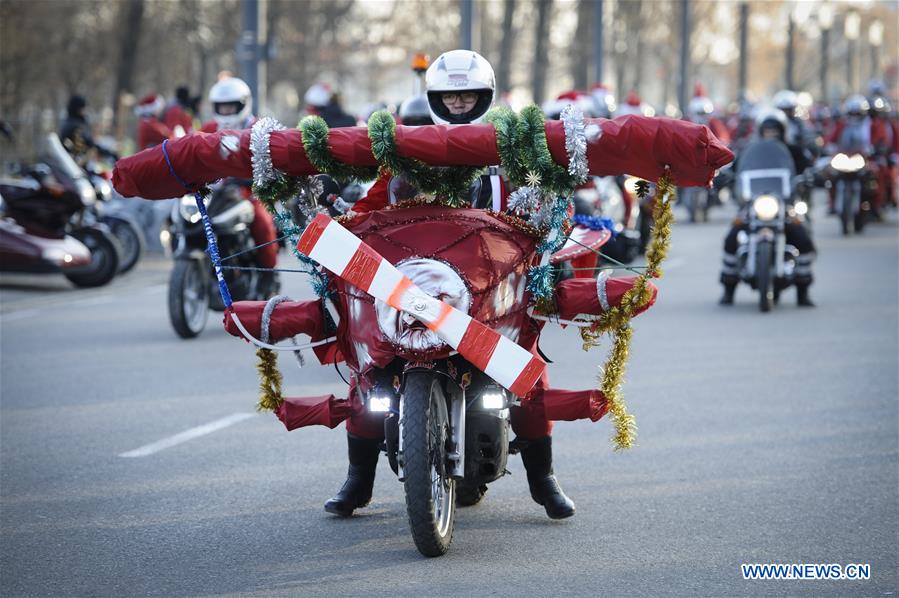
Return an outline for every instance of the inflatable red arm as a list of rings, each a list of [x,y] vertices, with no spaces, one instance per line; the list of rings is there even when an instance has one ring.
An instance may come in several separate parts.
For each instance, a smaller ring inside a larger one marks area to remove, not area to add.
[[[590,174],[602,176],[628,174],[655,181],[669,168],[675,183],[681,185],[707,185],[717,169],[731,161],[734,156],[706,127],[673,119],[626,116],[614,120],[586,119],[587,124],[597,124],[602,134],[588,142],[587,155]],[[434,166],[487,166],[501,163],[493,125],[478,125],[396,127],[397,151],[401,156],[415,158]],[[166,144],[174,172],[194,189],[227,176],[251,178],[250,130],[191,135]],[[127,197],[137,196],[149,199],[164,199],[181,195],[186,191],[167,165],[161,146],[118,161],[112,181],[117,191]],[[273,165],[277,170],[296,176],[317,174],[304,152],[300,130],[286,130],[270,133],[270,152]],[[377,166],[365,127],[330,129],[329,148],[334,160],[357,166]],[[550,152],[556,163],[567,166],[564,125],[561,121],[551,121],[544,124]]]

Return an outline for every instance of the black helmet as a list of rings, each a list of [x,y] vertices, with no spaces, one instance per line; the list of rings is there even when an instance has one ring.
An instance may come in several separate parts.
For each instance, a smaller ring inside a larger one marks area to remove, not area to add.
[[[434,124],[431,115],[430,108],[427,96],[423,95],[418,95],[407,99],[402,103],[399,109],[399,117],[401,125],[412,126],[418,126]]]
[[[67,112],[69,116],[80,116],[87,104],[87,103],[84,97],[80,95],[72,95],[69,100],[67,106]]]

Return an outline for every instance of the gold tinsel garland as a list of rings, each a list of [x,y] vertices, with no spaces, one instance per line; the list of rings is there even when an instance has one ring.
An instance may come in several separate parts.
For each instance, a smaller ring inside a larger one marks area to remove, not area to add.
[[[255,351],[258,359],[257,368],[260,378],[260,397],[256,410],[276,412],[284,401],[282,394],[282,375],[279,371],[277,353],[269,349],[261,348]]]
[[[673,191],[673,185],[667,172],[657,183],[651,238],[647,251],[647,267],[643,274],[638,277],[633,286],[623,296],[619,306],[615,306],[604,312],[592,326],[580,329],[585,350],[597,345],[601,334],[613,333],[613,345],[606,363],[602,368],[600,377],[601,389],[606,398],[616,430],[613,441],[616,450],[630,448],[634,445],[636,434],[635,417],[628,413],[620,391],[628,357],[632,331],[630,321],[636,311],[649,302],[652,293],[647,286],[648,279],[662,276],[660,265],[667,255],[670,244],[673,213],[670,199]],[[649,190],[647,182],[641,181],[638,185],[637,193],[642,202]]]

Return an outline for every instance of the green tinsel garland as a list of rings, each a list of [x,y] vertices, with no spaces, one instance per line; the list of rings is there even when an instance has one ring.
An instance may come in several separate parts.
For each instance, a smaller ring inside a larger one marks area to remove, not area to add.
[[[328,142],[329,130],[328,125],[321,117],[310,115],[301,120],[298,126],[302,133],[302,141],[306,155],[310,162],[319,172],[328,174],[344,182],[355,181],[369,181],[378,177],[378,169],[374,167],[355,167],[337,161],[331,155]]]
[[[466,207],[469,203],[469,194],[473,181],[482,174],[483,168],[462,166],[448,167],[432,167],[418,160],[399,156],[396,147],[396,121],[387,111],[378,111],[371,116],[368,122],[369,137],[372,143],[372,153],[382,166],[392,173],[401,176],[420,192],[434,195],[443,203],[451,207]]]

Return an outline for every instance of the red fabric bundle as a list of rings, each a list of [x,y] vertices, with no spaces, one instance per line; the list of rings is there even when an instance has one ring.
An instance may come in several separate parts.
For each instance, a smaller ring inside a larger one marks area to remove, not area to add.
[[[649,180],[658,180],[668,166],[675,182],[680,185],[708,185],[716,169],[733,160],[733,154],[711,134],[707,127],[673,119],[626,116],[612,121],[604,119],[585,119],[587,123],[600,126],[601,136],[587,144],[587,156],[590,173],[597,175],[631,174]],[[434,166],[470,165],[479,166],[500,164],[493,125],[487,124],[473,125],[433,125],[418,127],[396,127],[397,153],[402,156],[416,158]],[[250,132],[246,130],[191,135],[168,143],[168,152],[175,172],[193,188],[227,176],[251,178]],[[127,197],[138,196],[149,199],[165,199],[182,195],[185,190],[166,164],[161,145],[118,161],[112,181],[117,191]],[[274,167],[291,175],[309,175],[317,172],[305,155],[299,130],[285,130],[270,133],[270,153]],[[331,129],[329,136],[329,146],[334,159],[357,166],[375,166],[366,127]],[[559,165],[568,166],[563,122],[551,121],[544,124],[551,156]]]
[[[333,429],[352,414],[350,401],[336,399],[335,395],[326,395],[322,396],[286,398],[275,414],[284,425],[288,431],[303,427],[315,425],[322,425]]]
[[[571,320],[581,314],[586,315],[601,315],[604,310],[599,298],[598,289],[599,279],[571,279],[560,282],[556,285],[559,314],[560,319]],[[610,306],[619,306],[623,295],[632,288],[637,276],[610,278],[605,281],[607,301]],[[651,292],[651,299],[647,304],[636,311],[634,315],[642,313],[654,304],[657,296],[657,287],[648,281],[647,285]]]
[[[298,301],[288,301],[278,304],[273,311],[269,327],[269,342],[273,344],[299,334],[307,334],[312,342],[322,340],[328,336],[321,300]],[[249,333],[257,338],[261,338],[261,320],[266,301],[239,301],[232,304],[232,309]],[[322,364],[334,363],[335,359],[342,360],[334,342],[315,347],[313,351]],[[232,335],[243,339],[242,334],[232,319],[230,311],[226,311],[224,317],[224,329]]]
[[[605,395],[598,389],[576,391],[550,388],[543,388],[538,386],[526,400],[522,402],[521,408],[532,412],[536,415],[552,421],[573,421],[583,419],[589,419],[595,423],[607,413],[609,408]]]

